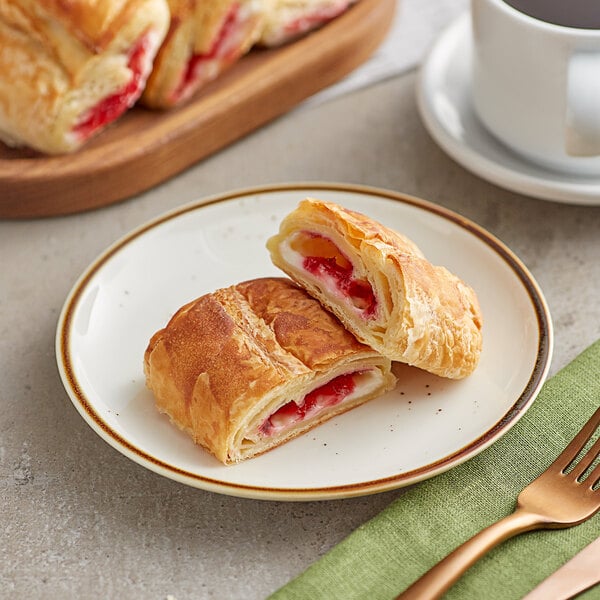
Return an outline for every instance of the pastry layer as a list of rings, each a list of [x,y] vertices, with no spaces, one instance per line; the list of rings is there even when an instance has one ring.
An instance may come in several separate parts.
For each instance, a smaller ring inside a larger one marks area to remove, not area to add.
[[[166,0],[1,0],[0,5],[0,139],[11,145],[26,145],[48,154],[73,151],[128,109],[140,95],[152,67],[152,61],[168,28],[169,14]]]
[[[467,284],[443,267],[432,265],[411,240],[365,216],[337,205],[314,199],[306,199],[282,221],[279,233],[270,239],[267,245],[274,263],[335,314],[360,341],[392,359],[410,364],[444,377],[461,378],[471,373],[478,363],[482,345],[482,318],[476,294]]]
[[[205,295],[181,308],[164,328],[153,336],[146,351],[144,363],[147,385],[153,391],[158,409],[168,415],[174,423],[226,464],[249,458],[275,447],[333,417],[380,395],[393,387],[395,381],[389,360],[359,342],[321,305],[290,280],[281,278],[265,278],[246,282]]]

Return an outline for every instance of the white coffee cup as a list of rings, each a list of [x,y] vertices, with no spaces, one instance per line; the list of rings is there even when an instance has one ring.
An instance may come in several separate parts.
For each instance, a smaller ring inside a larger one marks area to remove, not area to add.
[[[580,28],[555,24],[527,15],[503,0],[471,0],[473,35],[473,74],[472,87],[475,110],[483,124],[496,138],[527,159],[548,168],[568,173],[600,175],[600,29]],[[562,0],[545,0],[550,3]]]

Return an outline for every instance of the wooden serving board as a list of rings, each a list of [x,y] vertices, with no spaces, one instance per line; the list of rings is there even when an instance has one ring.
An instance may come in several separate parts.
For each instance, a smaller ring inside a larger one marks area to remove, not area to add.
[[[76,153],[55,157],[44,156],[29,150],[8,148],[0,143],[0,218],[39,217],[73,213],[106,205],[133,196],[158,184],[285,112],[311,95],[340,79],[366,60],[383,40],[392,21],[396,0],[361,0],[347,12],[312,34],[281,48],[269,50],[254,50],[183,106],[164,112],[158,112],[136,107]]]

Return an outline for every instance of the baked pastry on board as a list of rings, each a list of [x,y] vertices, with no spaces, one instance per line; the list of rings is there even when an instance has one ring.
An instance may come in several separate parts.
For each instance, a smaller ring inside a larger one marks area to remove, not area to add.
[[[345,12],[357,0],[266,0],[267,4],[265,11],[265,17],[258,44],[265,47],[275,47],[294,40],[323,25]]]
[[[157,408],[168,415],[173,422],[225,464],[234,463],[254,456],[280,445],[331,418],[379,396],[392,388],[395,383],[390,360],[357,341],[334,316],[292,281],[285,278],[264,278],[245,282],[207,294],[183,306],[163,329],[154,334],[145,352],[144,365],[147,385],[154,394]]]
[[[1,0],[0,5],[0,139],[9,145],[26,145],[45,153],[55,154],[73,151],[132,106],[141,94],[152,67],[153,59],[166,33],[169,21],[169,11],[165,0]]]
[[[307,198],[281,222],[279,233],[268,240],[267,244],[273,263],[284,271],[337,316],[360,341],[393,360],[410,364],[440,376],[456,379],[469,375],[476,368],[482,346],[482,317],[476,294],[466,283],[443,267],[432,265],[412,241],[366,216],[331,203]]]
[[[263,6],[264,0],[168,0],[169,8],[172,16],[168,34],[156,58],[153,70],[142,98],[142,103],[153,108],[169,108],[185,101],[204,85],[214,79],[227,68],[248,52],[257,39],[261,29],[264,15]]]

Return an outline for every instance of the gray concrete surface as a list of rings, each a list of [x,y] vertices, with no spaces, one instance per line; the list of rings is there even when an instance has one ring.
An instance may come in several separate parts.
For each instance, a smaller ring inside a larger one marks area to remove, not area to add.
[[[364,183],[410,193],[458,211],[494,233],[520,256],[543,288],[555,321],[556,343],[552,372],[559,369],[600,335],[600,208],[573,206],[532,199],[502,190],[468,173],[439,150],[420,123],[414,99],[414,72],[320,106],[296,110],[143,196],[104,209],[68,217],[0,223],[0,598],[81,598],[158,599],[262,599],[399,496],[400,491],[347,500],[303,503],[265,502],[223,496],[186,487],[143,469],[108,446],[85,424],[71,404],[59,380],[54,355],[54,336],[59,310],[77,276],[100,251],[131,228],[171,208],[212,193],[270,182],[315,180]]]

